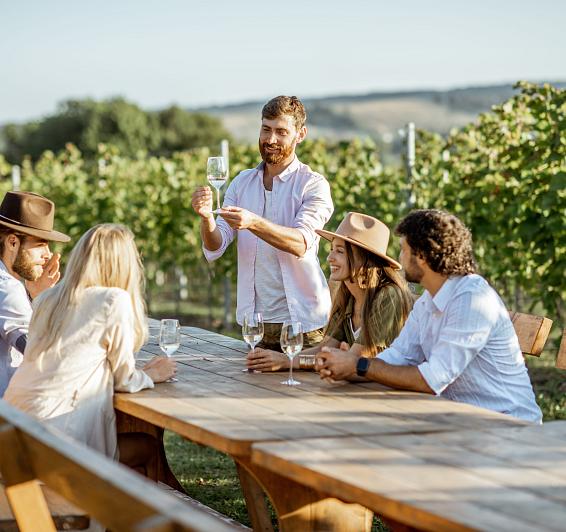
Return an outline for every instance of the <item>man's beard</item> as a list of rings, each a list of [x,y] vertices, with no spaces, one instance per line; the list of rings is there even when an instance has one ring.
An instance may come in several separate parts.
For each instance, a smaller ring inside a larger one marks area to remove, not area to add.
[[[420,283],[424,273],[423,269],[418,265],[414,256],[411,256],[410,262],[408,267],[404,271],[405,278],[407,282],[414,283]]]
[[[12,267],[13,271],[26,280],[31,281],[35,281],[41,276],[42,272],[36,265],[34,265],[30,258],[30,255],[28,251],[20,248],[17,255]]]
[[[288,145],[284,146],[276,144],[264,143],[262,144],[259,140],[259,148],[261,156],[264,162],[271,165],[276,165],[280,164],[291,156],[293,152],[294,148],[294,142],[292,142]],[[272,152],[268,152],[267,150],[268,146],[270,148],[276,148],[280,151]]]

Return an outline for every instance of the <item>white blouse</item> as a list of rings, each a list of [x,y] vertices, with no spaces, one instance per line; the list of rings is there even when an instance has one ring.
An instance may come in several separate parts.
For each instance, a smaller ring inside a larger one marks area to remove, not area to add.
[[[44,334],[43,330],[31,329],[23,361],[12,378],[4,397],[7,402],[27,413],[45,421],[79,441],[113,458],[118,458],[113,395],[114,391],[134,392],[155,386],[150,377],[141,370],[135,368],[134,349],[134,315],[130,297],[127,292],[118,288],[91,287],[85,290],[79,303],[64,323],[59,340],[47,350],[40,350],[38,342]]]

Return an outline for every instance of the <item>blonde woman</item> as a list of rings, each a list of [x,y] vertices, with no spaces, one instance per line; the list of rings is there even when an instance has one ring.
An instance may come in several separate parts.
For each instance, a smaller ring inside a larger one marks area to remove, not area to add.
[[[406,282],[398,271],[402,266],[386,254],[390,231],[385,224],[373,217],[358,213],[348,213],[335,232],[317,230],[318,234],[332,243],[328,259],[331,272],[329,280],[339,285],[335,291],[329,320],[323,341],[317,346],[304,350],[293,362],[296,369],[314,369],[314,357],[322,347],[338,347],[345,341],[356,354],[371,357],[387,347],[396,338],[403,326],[412,307],[412,296]],[[283,370],[289,367],[289,359],[281,353],[257,348],[248,355],[247,364],[250,369],[265,371]]]
[[[113,391],[132,392],[154,387],[154,383],[163,382],[175,374],[175,361],[162,357],[153,358],[141,371],[135,368],[134,354],[146,340],[145,308],[142,296],[144,278],[141,262],[131,231],[124,226],[113,224],[102,224],[92,228],[83,235],[72,251],[64,278],[57,286],[41,294],[34,302],[34,310],[30,325],[28,342],[23,362],[14,375],[4,397],[7,402],[65,432],[77,440],[113,458],[118,458],[118,451],[113,400]],[[130,448],[125,454],[133,454]]]

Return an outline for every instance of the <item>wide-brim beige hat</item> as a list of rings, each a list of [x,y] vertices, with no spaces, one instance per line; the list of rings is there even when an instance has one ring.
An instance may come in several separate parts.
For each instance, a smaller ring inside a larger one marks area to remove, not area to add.
[[[387,249],[389,240],[390,232],[389,228],[381,221],[371,216],[359,213],[349,212],[334,232],[322,230],[316,230],[317,234],[330,241],[337,237],[362,248],[376,255],[385,261],[395,269],[401,269],[401,264],[387,255]]]

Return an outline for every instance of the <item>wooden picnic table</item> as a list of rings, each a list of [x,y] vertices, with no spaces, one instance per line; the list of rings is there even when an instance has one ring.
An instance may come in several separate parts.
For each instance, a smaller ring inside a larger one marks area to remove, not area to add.
[[[371,513],[357,503],[367,504],[363,498],[352,499],[346,504],[329,495],[323,484],[313,487],[298,476],[290,479],[284,470],[252,462],[252,447],[257,444],[308,440],[313,452],[325,442],[356,437],[398,435],[411,435],[464,430],[483,431],[496,427],[523,426],[523,422],[490,411],[424,394],[391,390],[375,383],[326,383],[316,373],[298,372],[296,376],[303,384],[291,388],[280,383],[287,377],[283,372],[261,374],[242,372],[247,348],[242,341],[201,329],[183,326],[180,349],[175,355],[178,361],[178,382],[160,384],[153,389],[134,394],[115,394],[115,408],[131,425],[131,430],[138,430],[145,425],[173,431],[190,440],[229,454],[235,460],[254,530],[269,530],[271,526],[264,506],[261,486],[274,505],[282,530],[365,530],[371,525]],[[137,356],[140,364],[160,352],[155,335]],[[157,334],[156,321],[150,321],[150,333]],[[176,485],[170,476],[164,481]]]
[[[566,527],[566,421],[555,421],[541,426],[499,427],[484,431],[475,430],[424,434],[388,436],[376,435],[346,438],[331,438],[260,444],[254,446],[252,461],[259,466],[278,471],[315,489],[321,489],[345,501],[361,501],[377,513],[416,528],[433,531],[452,530],[521,531],[564,531]]]

